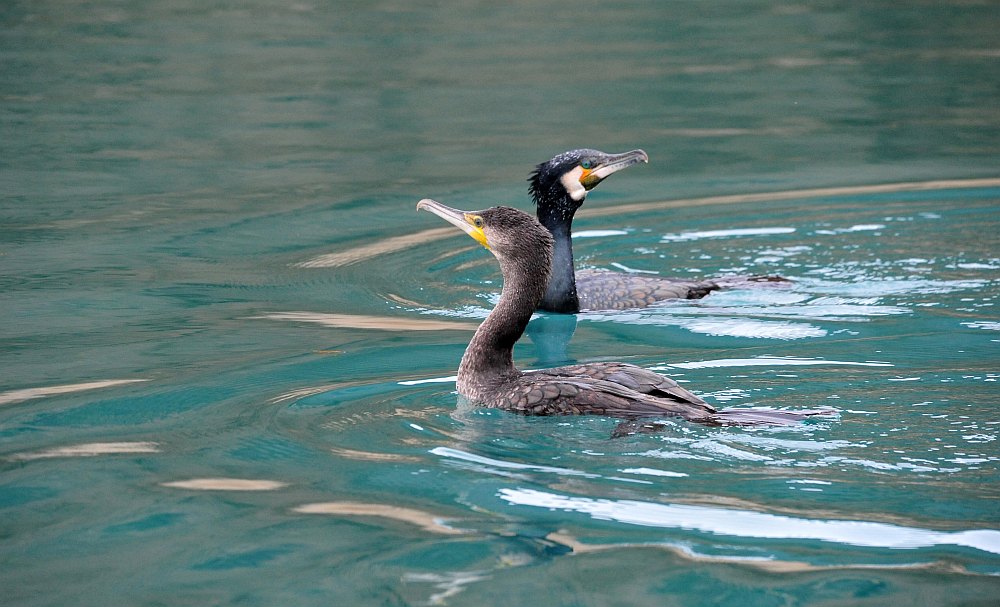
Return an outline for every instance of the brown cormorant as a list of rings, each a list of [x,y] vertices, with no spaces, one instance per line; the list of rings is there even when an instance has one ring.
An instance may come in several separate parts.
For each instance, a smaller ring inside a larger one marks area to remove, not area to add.
[[[576,149],[559,154],[547,162],[539,164],[529,178],[529,191],[535,203],[537,218],[554,236],[552,273],[548,287],[538,307],[542,310],[563,313],[576,313],[582,310],[602,310],[640,308],[667,299],[698,299],[724,286],[757,282],[788,281],[773,277],[736,277],[719,280],[689,280],[635,275],[601,270],[575,270],[571,238],[573,216],[583,203],[588,192],[610,175],[635,164],[648,162],[647,154],[639,149],[619,154],[607,154],[593,149]]]
[[[789,424],[826,411],[793,412],[761,409],[717,409],[668,378],[631,364],[612,362],[581,364],[520,373],[514,366],[512,352],[515,343],[521,336],[544,293],[550,272],[554,237],[533,217],[514,208],[500,206],[478,211],[467,212],[448,207],[434,200],[423,199],[416,208],[428,210],[461,229],[493,253],[499,262],[503,277],[503,286],[498,303],[478,329],[464,353],[457,375],[457,392],[476,404],[531,415],[595,414],[633,419],[654,416],[677,416],[703,424]]]

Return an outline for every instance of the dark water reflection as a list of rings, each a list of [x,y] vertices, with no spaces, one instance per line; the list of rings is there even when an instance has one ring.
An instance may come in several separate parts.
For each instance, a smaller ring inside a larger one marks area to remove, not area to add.
[[[770,605],[779,604],[986,604],[995,595],[1000,564],[997,423],[1000,172],[1000,15],[995,2],[834,4],[825,2],[513,3],[357,2],[14,2],[0,5],[0,265],[0,569],[11,604],[412,604],[573,603]],[[615,358],[658,369],[720,405],[835,406],[836,419],[781,430],[718,429],[668,421],[662,433],[611,441],[614,419],[526,419],[456,403],[451,380],[470,331],[495,301],[500,279],[492,258],[413,209],[427,195],[457,206],[529,205],[524,181],[535,163],[577,146],[647,150],[652,163],[614,178],[591,194],[577,224],[577,260],[589,267],[698,276],[777,272],[796,280],[791,289],[739,290],[637,312],[537,318],[515,355],[522,366]]]

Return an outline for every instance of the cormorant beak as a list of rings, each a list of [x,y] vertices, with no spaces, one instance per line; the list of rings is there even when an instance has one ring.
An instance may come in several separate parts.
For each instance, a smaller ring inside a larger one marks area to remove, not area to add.
[[[422,209],[429,211],[457,227],[466,233],[486,248],[490,249],[483,227],[482,218],[474,213],[470,213],[449,207],[431,199],[423,199],[418,202],[416,207],[418,211]]]
[[[625,153],[606,156],[597,166],[590,169],[584,169],[579,178],[580,182],[587,191],[591,190],[607,177],[616,172],[638,163],[648,163],[648,156],[642,149],[636,149]]]

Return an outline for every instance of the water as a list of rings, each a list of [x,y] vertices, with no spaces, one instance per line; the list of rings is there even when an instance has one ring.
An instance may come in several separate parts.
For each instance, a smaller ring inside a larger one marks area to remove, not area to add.
[[[994,3],[838,6],[819,2],[497,4],[171,2],[7,2],[0,11],[0,270],[0,565],[6,601],[13,605],[337,604],[782,605],[992,604],[1000,576],[1000,511],[997,392],[1000,327],[998,12]],[[615,176],[591,194],[576,226],[581,266],[697,277],[744,272],[779,273],[796,280],[792,288],[731,291],[642,311],[538,317],[515,352],[521,367],[618,358],[661,371],[721,406],[835,407],[838,417],[783,429],[719,429],[670,420],[660,433],[611,440],[614,419],[528,419],[458,404],[451,379],[471,331],[496,300],[500,277],[491,255],[413,205],[426,195],[469,209],[502,201],[527,209],[525,177],[536,162],[581,145],[617,152],[642,146],[652,162]]]

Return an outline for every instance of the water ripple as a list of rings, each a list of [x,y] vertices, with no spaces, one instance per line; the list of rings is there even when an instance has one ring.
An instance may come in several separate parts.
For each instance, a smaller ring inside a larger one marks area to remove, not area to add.
[[[437,447],[429,451],[436,455],[485,465],[500,468],[554,473],[559,475],[578,476],[586,478],[598,478],[602,475],[564,468],[530,464],[524,464],[494,459],[447,447]]]
[[[279,481],[254,479],[226,478],[197,478],[188,480],[164,482],[160,484],[165,487],[201,491],[272,491],[286,487],[287,483]]]
[[[260,316],[249,317],[252,319],[258,319],[309,323],[313,323],[332,328],[376,329],[390,331],[428,331],[453,330],[472,331],[476,329],[476,325],[469,323],[465,323],[420,319],[367,315],[324,313],[297,311],[287,311],[270,313]]]
[[[393,505],[372,503],[342,502],[324,502],[305,504],[291,509],[295,513],[385,518],[408,523],[430,532],[442,534],[460,534],[462,531],[446,525],[443,518],[421,510]]]
[[[156,453],[160,451],[158,443],[145,441],[143,442],[99,442],[52,448],[33,452],[12,454],[8,459],[20,461],[65,457],[90,457],[102,455]]]
[[[684,241],[713,238],[784,234],[794,233],[797,229],[792,227],[765,227],[763,228],[740,228],[684,232],[677,234],[666,234],[662,236],[661,242]]]
[[[856,546],[899,549],[913,549],[948,545],[968,547],[1000,555],[1000,530],[978,529],[953,532],[944,532],[890,524],[863,521],[806,519],[781,515],[705,506],[655,503],[631,500],[616,500],[575,497],[522,488],[499,490],[499,497],[511,504],[529,506],[587,514],[598,520],[607,520],[642,526],[693,530],[720,535],[765,539],[783,539],[818,540]]]
[[[828,334],[828,330],[807,323],[784,321],[774,321],[722,316],[716,317],[688,317],[663,314],[654,310],[643,312],[584,313],[579,315],[580,319],[593,322],[608,322],[638,325],[681,327],[695,333],[713,336],[742,337],[747,338],[789,340],[823,337]]]
[[[985,280],[942,280],[911,278],[880,278],[871,276],[857,268],[846,268],[839,266],[811,270],[807,273],[821,275],[831,278],[852,280],[852,282],[818,280],[806,278],[799,279],[804,288],[815,293],[826,293],[850,296],[870,297],[876,296],[947,294],[962,290],[980,289],[990,283]]]
[[[752,358],[742,358],[720,359],[679,363],[665,363],[659,366],[649,367],[655,371],[666,371],[674,368],[691,369],[704,368],[778,366],[852,366],[875,367],[893,367],[892,363],[876,361],[848,361],[830,360],[815,358],[786,357],[772,356],[761,356]]]
[[[0,393],[0,405],[15,403],[33,399],[76,392],[149,381],[145,379],[110,379],[88,382],[13,390]]]

